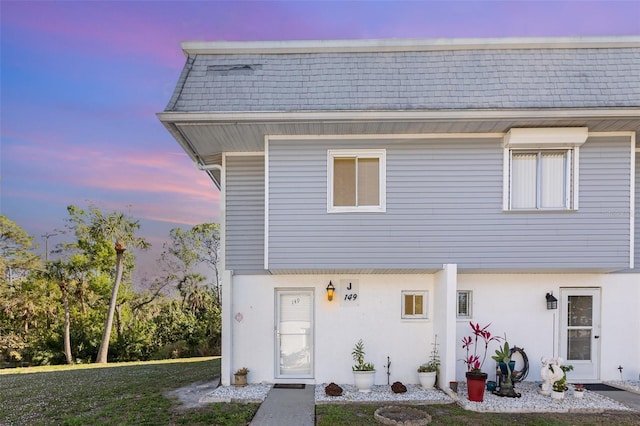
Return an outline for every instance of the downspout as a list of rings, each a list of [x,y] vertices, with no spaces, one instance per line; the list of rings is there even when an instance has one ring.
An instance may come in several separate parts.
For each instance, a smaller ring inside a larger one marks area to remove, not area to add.
[[[226,222],[225,218],[226,204],[226,192],[224,174],[224,168],[222,165],[214,164],[207,165],[196,162],[195,164],[199,171],[205,171],[221,191],[220,214],[220,219],[221,251],[220,262],[222,293],[222,315],[221,358],[221,385],[226,386],[231,385],[231,378],[233,354],[233,325],[232,310],[233,290],[232,285],[233,271],[226,271]],[[214,170],[220,173],[220,183],[213,174]]]
[[[212,171],[218,171],[220,174],[220,181],[222,181],[223,173],[223,169],[222,165],[215,164],[211,164],[207,165],[195,162],[196,167],[201,171],[205,171],[209,176],[213,182],[217,184],[218,188],[222,191],[222,182],[218,182],[214,175],[213,175]]]

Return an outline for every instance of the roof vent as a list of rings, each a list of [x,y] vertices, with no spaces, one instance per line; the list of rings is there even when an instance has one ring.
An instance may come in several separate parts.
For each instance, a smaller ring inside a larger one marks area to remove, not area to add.
[[[260,64],[234,64],[230,65],[211,65],[207,67],[207,72],[216,75],[226,76],[227,75],[252,75],[256,70],[260,70],[263,66]]]

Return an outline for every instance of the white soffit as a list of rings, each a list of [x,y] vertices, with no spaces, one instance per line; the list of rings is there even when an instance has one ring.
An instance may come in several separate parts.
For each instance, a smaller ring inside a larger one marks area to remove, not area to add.
[[[560,146],[568,146],[577,147],[582,145],[588,138],[588,127],[571,127],[569,128],[511,128],[504,138],[504,146],[508,148],[540,148]]]

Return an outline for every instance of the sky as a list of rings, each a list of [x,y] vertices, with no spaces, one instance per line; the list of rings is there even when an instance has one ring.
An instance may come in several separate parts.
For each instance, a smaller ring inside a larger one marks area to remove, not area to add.
[[[640,0],[613,1],[418,1],[22,1],[0,0],[0,214],[6,215],[33,236],[36,242],[44,248],[44,236],[64,227],[68,205],[94,205],[106,211],[122,211],[141,221],[140,234],[156,247],[144,261],[151,263],[172,228],[219,221],[219,193],[205,173],[198,170],[155,116],[166,107],[185,61],[180,45],[182,41],[236,41],[336,39],[523,37],[640,35]],[[49,238],[50,249],[63,237],[55,235]]]

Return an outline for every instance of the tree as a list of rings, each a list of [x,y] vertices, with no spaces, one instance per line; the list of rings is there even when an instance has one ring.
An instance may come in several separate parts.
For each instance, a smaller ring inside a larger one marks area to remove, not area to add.
[[[21,360],[23,351],[27,349],[26,335],[29,331],[31,325],[36,323],[41,306],[33,295],[39,288],[28,282],[30,274],[40,266],[40,258],[33,253],[33,238],[17,224],[4,215],[0,215],[0,358],[5,357],[16,360]]]
[[[130,247],[145,249],[151,245],[141,237],[136,237],[135,233],[140,227],[139,222],[120,212],[105,213],[91,205],[88,212],[70,205],[68,209],[74,229],[79,240],[79,248],[88,248],[101,242],[112,242],[115,253],[115,275],[101,342],[95,363],[106,363],[119,290],[125,267],[125,251]]]
[[[72,364],[73,360],[71,348],[70,327],[71,321],[70,317],[69,290],[70,283],[69,274],[70,265],[65,264],[61,259],[53,262],[47,262],[43,274],[46,279],[56,282],[60,289],[64,312],[64,347],[65,357],[67,364]]]
[[[192,355],[199,355],[215,353],[219,350],[221,326],[220,291],[218,268],[219,246],[219,224],[205,223],[186,230],[175,228],[170,231],[170,242],[165,245],[161,260],[161,264],[166,274],[166,282],[173,283],[180,296],[179,304],[173,303],[161,311],[159,315],[156,338],[161,346],[169,347],[183,341],[185,345],[179,352],[188,351]],[[205,267],[213,272],[212,285],[208,285]],[[182,324],[178,326],[173,325],[167,329],[167,324]]]
[[[215,303],[221,307],[221,293],[219,279],[219,263],[220,241],[219,224],[213,223],[206,223],[197,225],[186,231],[177,227],[170,231],[171,244],[164,248],[171,257],[164,256],[165,261],[173,264],[173,269],[181,271],[182,277],[177,277],[187,293],[186,298],[189,298],[189,293],[193,290],[197,290],[197,284],[205,279],[196,269],[201,266],[208,268],[213,274],[211,282],[215,296]]]
[[[0,215],[0,278],[1,282],[7,282],[9,286],[17,279],[23,278],[32,270],[38,267],[40,263],[39,257],[32,253],[33,238],[17,224],[4,215]]]

